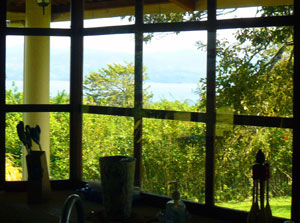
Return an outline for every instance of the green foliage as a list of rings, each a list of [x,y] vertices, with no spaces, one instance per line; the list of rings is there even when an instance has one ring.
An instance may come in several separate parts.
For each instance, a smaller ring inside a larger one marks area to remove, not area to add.
[[[69,113],[58,112],[56,113],[50,113],[50,175],[51,179],[69,179],[69,153],[70,143],[69,139],[70,137],[70,128],[69,121],[70,123]],[[61,98],[61,95],[58,95],[57,98]]]
[[[116,155],[133,156],[133,119],[128,117],[108,116],[103,115],[99,115],[85,114],[83,117],[83,176],[85,180],[100,180],[99,165],[99,157]]]
[[[200,124],[189,122],[149,119],[144,119],[143,142],[143,189],[148,192],[166,195],[170,195],[168,188],[168,183],[172,180],[177,179],[180,183],[180,187],[179,189],[183,198],[195,201],[204,201],[204,186],[205,170],[204,166],[205,160],[205,131],[204,124]]]

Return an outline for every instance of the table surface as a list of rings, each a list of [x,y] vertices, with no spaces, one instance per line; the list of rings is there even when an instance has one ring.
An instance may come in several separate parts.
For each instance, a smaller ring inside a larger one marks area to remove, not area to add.
[[[50,197],[48,201],[40,204],[27,204],[27,194],[19,192],[6,192],[0,191],[0,201],[1,205],[0,212],[0,222],[7,223],[51,223],[58,222],[61,215],[63,205],[66,198],[74,192],[71,191],[55,191],[51,192]],[[158,223],[156,215],[161,209],[144,205],[134,205],[132,212],[132,216],[124,222],[129,223]],[[109,223],[116,223],[121,221],[113,221],[105,219],[102,215],[103,208],[100,204],[92,202],[84,201],[83,204],[86,217],[86,223],[98,222]],[[223,223],[223,221],[213,219],[205,218],[199,216],[193,215],[185,223]],[[72,211],[72,217],[76,216],[76,211]]]

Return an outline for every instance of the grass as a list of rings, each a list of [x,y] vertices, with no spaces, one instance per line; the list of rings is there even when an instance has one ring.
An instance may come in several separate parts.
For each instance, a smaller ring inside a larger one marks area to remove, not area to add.
[[[291,215],[291,197],[289,196],[284,196],[280,197],[274,197],[270,199],[270,204],[273,216],[285,218],[290,219]],[[251,207],[252,201],[253,200],[246,200],[248,201],[238,202],[226,202],[218,203],[215,205],[222,207],[246,211],[249,211]]]

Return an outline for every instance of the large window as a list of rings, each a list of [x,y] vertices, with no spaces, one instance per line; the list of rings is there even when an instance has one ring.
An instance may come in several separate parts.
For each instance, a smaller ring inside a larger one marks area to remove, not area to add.
[[[295,90],[299,85],[299,78],[295,75],[299,70],[299,46],[294,41],[299,32],[294,13],[297,9],[291,0],[282,1],[284,5],[271,1],[266,5],[207,0],[207,4],[197,0],[177,1],[125,1],[120,5],[112,1],[52,1],[52,17],[49,6],[43,14],[41,22],[25,21],[25,5],[12,0],[0,2],[0,164],[0,186],[8,188],[12,185],[25,184],[22,163],[22,148],[14,128],[19,120],[44,120],[48,135],[50,175],[54,185],[67,185],[92,180],[99,180],[99,157],[107,155],[128,155],[137,157],[135,183],[146,194],[169,195],[168,182],[175,179],[179,180],[181,194],[188,204],[220,210],[224,207],[250,211],[252,185],[251,170],[258,149],[262,149],[272,167],[272,179],[270,183],[271,205],[284,204],[285,211],[275,210],[273,216],[298,220],[299,195],[296,189],[299,185],[299,176],[296,172],[298,155],[296,149],[299,145],[297,120],[300,112],[294,106],[299,97]],[[237,210],[230,212],[232,218],[247,215]],[[36,52],[39,58],[32,56]],[[43,10],[37,6],[36,10]]]

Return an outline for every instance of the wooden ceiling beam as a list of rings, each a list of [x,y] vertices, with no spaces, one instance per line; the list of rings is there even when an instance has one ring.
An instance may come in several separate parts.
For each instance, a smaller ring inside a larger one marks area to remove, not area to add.
[[[195,10],[195,6],[196,6],[195,0],[169,0],[170,2],[175,4],[176,5],[180,7],[186,11],[193,11]]]

